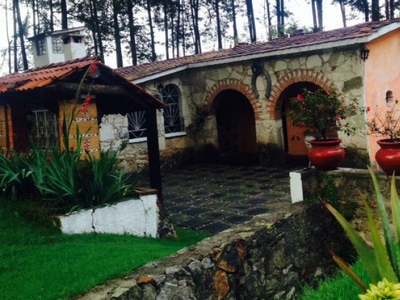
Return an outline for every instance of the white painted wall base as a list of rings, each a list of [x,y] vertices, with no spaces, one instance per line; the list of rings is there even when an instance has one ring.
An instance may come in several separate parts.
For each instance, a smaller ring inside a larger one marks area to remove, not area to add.
[[[315,169],[316,168],[312,167],[289,172],[290,180],[290,187],[291,199],[292,203],[300,202],[304,200],[303,185],[302,177],[303,178],[307,178],[311,176],[315,173]]]
[[[141,195],[139,199],[134,199],[125,201],[104,207],[76,212],[58,217],[60,221],[62,232],[68,234],[97,233],[128,234],[137,236],[158,237],[159,211],[157,204],[157,194],[147,194]]]

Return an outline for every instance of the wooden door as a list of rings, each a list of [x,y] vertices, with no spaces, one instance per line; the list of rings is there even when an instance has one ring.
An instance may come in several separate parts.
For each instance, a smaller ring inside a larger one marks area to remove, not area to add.
[[[307,155],[308,150],[305,139],[306,137],[305,133],[307,128],[302,127],[302,128],[294,126],[292,123],[292,118],[290,117],[290,113],[293,109],[290,104],[290,100],[287,100],[286,105],[286,123],[287,135],[288,155],[296,155],[298,156],[303,155]]]

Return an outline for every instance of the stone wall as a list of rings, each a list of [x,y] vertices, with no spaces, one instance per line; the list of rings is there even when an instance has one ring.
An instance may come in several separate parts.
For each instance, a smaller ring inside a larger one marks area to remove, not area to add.
[[[274,144],[285,152],[284,139],[284,129],[282,115],[283,100],[282,95],[290,85],[301,82],[309,82],[326,89],[333,85],[339,92],[343,93],[345,99],[356,98],[363,99],[362,63],[360,64],[357,49],[348,48],[329,51],[314,51],[301,56],[288,56],[260,59],[259,63],[263,67],[264,73],[254,79],[252,69],[252,61],[237,62],[185,70],[157,79],[162,85],[174,84],[179,87],[181,94],[181,108],[185,129],[179,136],[166,136],[163,125],[162,111],[158,112],[159,136],[160,149],[164,157],[172,156],[189,147],[200,147],[207,144],[218,147],[218,136],[215,109],[218,96],[223,91],[232,90],[244,95],[252,107],[255,115],[256,139],[258,144],[263,145]],[[366,153],[366,138],[362,133],[349,137],[341,134],[342,146]],[[121,156],[127,159],[126,167],[131,169],[137,167],[132,159],[135,153],[143,151],[143,143],[129,143],[126,154]],[[158,94],[154,81],[140,83],[146,91],[152,94]],[[364,119],[362,115],[351,120],[359,127],[364,129]]]
[[[318,204],[308,205],[303,204],[291,205],[289,211],[271,213],[257,216],[248,222],[220,233],[176,254],[161,260],[150,263],[136,271],[131,275],[121,279],[112,280],[91,290],[75,299],[166,299],[170,300],[207,299],[295,299],[301,290],[301,286],[307,283],[314,285],[318,279],[337,271],[337,267],[334,263],[329,252],[329,248],[346,259],[355,254],[339,226],[325,208]]]
[[[376,199],[376,195],[370,173],[367,169],[360,169],[340,168],[337,170],[322,172],[316,172],[312,180],[308,179],[305,186],[303,187],[306,191],[307,195],[320,195],[322,198],[330,196],[325,194],[328,189],[330,193],[334,193],[337,198],[337,204],[339,208],[352,225],[367,241],[370,240],[368,222],[364,204],[364,200],[371,207],[373,215],[379,227],[380,221]],[[382,194],[388,211],[390,214],[390,197],[391,177],[381,173],[375,173]],[[397,189],[399,192],[400,184],[400,178],[398,175],[395,179]]]
[[[218,148],[218,137],[216,115],[217,100],[220,93],[229,90],[242,94],[249,102],[254,112],[256,133],[256,142],[260,145],[275,145],[285,152],[285,138],[282,112],[285,90],[293,84],[304,82],[312,83],[328,90],[332,86],[344,95],[344,99],[358,98],[362,104],[363,92],[362,65],[359,61],[358,48],[343,48],[330,51],[315,51],[299,56],[283,56],[271,58],[260,59],[259,62],[263,69],[262,74],[253,79],[252,61],[236,62],[184,70],[158,79],[159,83],[163,85],[173,84],[179,87],[181,103],[180,107],[185,129],[177,135],[169,135],[165,133],[163,126],[164,122],[162,109],[157,112],[157,118],[159,134],[159,144],[162,157],[167,158],[183,152],[187,148],[197,148],[207,145],[213,145]],[[106,149],[110,147],[118,147],[122,139],[128,140],[128,124],[125,116],[120,116],[123,120],[114,117],[104,116],[101,122],[101,149]],[[147,147],[146,142],[130,141],[125,152],[121,153],[121,157],[124,161],[124,168],[131,171],[143,168],[147,161]],[[360,133],[350,137],[339,133],[343,147],[353,149],[359,152],[366,153],[366,136]],[[158,94],[157,85],[152,81],[140,83],[144,89],[151,94]],[[351,119],[358,127],[364,128],[364,116],[358,116]]]

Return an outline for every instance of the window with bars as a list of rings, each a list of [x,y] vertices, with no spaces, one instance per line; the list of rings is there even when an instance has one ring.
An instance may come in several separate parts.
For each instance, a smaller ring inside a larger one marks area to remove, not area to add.
[[[65,52],[63,50],[63,42],[61,38],[57,37],[53,37],[52,40],[52,45],[53,53],[61,53]]]
[[[40,56],[45,55],[46,53],[46,42],[44,38],[43,39],[39,39],[36,41],[36,45],[37,55]]]
[[[57,119],[56,115],[48,110],[42,109],[44,110],[35,110],[31,111],[31,113],[27,115],[27,119],[29,139],[31,140],[41,148],[44,149],[58,145],[58,140]]]
[[[179,87],[173,84],[169,84],[162,88],[161,96],[164,103],[168,105],[168,107],[163,109],[164,121],[165,134],[180,132],[184,131],[183,124],[183,120],[181,115],[180,100],[180,92]]]
[[[169,106],[163,109],[164,121],[164,126],[166,135],[180,132],[184,132],[183,121],[181,114],[180,103],[180,90],[176,85],[170,84],[168,86],[162,87],[160,91],[161,95],[161,100]],[[144,111],[139,111],[137,112],[133,112],[128,114],[128,124],[129,140],[139,140],[143,139],[147,137],[147,123]]]
[[[147,137],[147,122],[145,116],[145,111],[138,111],[136,112],[132,112],[127,115],[128,119],[128,125],[129,139],[138,139]]]

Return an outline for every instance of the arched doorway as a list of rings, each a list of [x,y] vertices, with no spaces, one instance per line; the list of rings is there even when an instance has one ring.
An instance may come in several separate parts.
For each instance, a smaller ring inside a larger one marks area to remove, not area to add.
[[[304,163],[308,162],[307,155],[308,151],[308,147],[306,139],[306,133],[310,131],[312,136],[312,129],[302,128],[294,126],[292,122],[292,118],[290,117],[290,113],[293,109],[290,103],[290,100],[297,97],[297,95],[302,93],[304,89],[314,91],[320,88],[319,86],[310,82],[298,82],[287,87],[281,94],[279,98],[282,105],[282,118],[284,133],[285,150],[287,154],[288,163]],[[330,137],[337,137],[337,132],[334,130],[328,133]]]
[[[242,94],[234,90],[227,90],[218,94],[215,100],[216,106],[216,116],[218,136],[218,141],[221,159],[228,163],[248,164],[257,162],[257,146],[254,110],[246,97]]]

